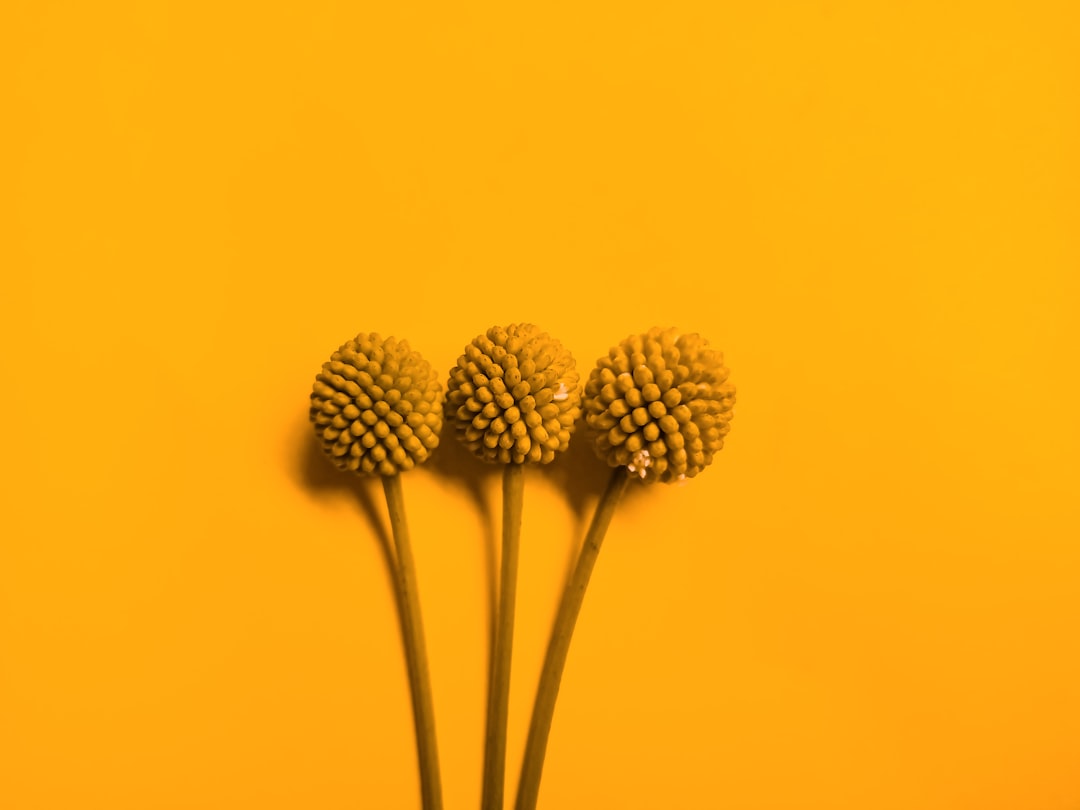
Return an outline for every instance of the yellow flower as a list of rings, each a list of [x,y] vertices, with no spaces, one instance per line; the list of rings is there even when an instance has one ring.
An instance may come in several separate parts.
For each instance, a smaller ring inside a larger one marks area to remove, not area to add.
[[[447,409],[454,421],[458,437],[474,454],[489,462],[520,464],[526,462],[548,463],[560,452],[566,449],[580,410],[579,376],[573,358],[561,343],[531,324],[515,324],[505,328],[493,327],[468,344],[449,375]]]
[[[310,417],[324,449],[339,468],[361,473],[391,476],[424,462],[438,445],[442,422],[443,391],[429,364],[403,340],[362,333],[339,348],[317,375],[311,396]]]
[[[611,467],[623,467],[647,482],[671,482],[693,477],[710,464],[723,445],[733,413],[736,389],[729,381],[721,352],[713,350],[699,334],[680,334],[674,329],[654,328],[643,334],[630,336],[597,362],[586,383],[584,402],[585,420],[597,452]]]

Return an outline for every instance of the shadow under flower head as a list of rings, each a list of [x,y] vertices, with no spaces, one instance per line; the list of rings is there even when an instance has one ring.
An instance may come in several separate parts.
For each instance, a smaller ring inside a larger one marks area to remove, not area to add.
[[[359,473],[391,476],[425,462],[438,444],[442,421],[443,393],[429,363],[409,347],[407,341],[381,337],[376,333],[362,333],[340,347],[317,375],[311,395],[310,418],[324,450],[339,468]]]
[[[469,343],[449,374],[447,408],[460,440],[477,456],[489,462],[518,464],[529,462],[546,464],[567,448],[574,425],[581,412],[579,378],[574,359],[561,343],[532,324],[514,324],[507,327],[493,327]]]
[[[680,334],[676,329],[656,327],[643,334],[630,336],[597,362],[586,383],[584,402],[585,420],[597,453],[612,467],[626,467],[628,473],[647,481],[668,483],[694,477],[709,465],[723,446],[724,436],[729,432],[735,398],[735,387],[727,381],[729,371],[724,367],[722,353],[709,347],[707,341],[696,333]]]

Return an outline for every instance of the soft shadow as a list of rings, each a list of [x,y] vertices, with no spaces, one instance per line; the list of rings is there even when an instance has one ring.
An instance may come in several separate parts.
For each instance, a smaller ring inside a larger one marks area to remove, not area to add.
[[[580,427],[573,435],[566,451],[558,455],[550,464],[538,466],[538,470],[549,483],[562,492],[578,523],[586,525],[591,516],[592,509],[605,487],[610,475],[610,469],[597,456]]]
[[[424,469],[463,493],[480,519],[488,598],[488,631],[490,652],[494,643],[498,598],[501,515],[501,500],[492,497],[492,492],[500,492],[501,465],[488,464],[475,457],[457,438],[452,420],[446,419],[438,446]],[[305,414],[303,431],[298,431],[297,459],[300,483],[316,497],[345,492],[353,498],[380,545],[392,589],[401,606],[396,585],[396,553],[385,515],[381,482],[376,476],[361,476],[338,470],[326,456],[313,435]],[[585,432],[580,425],[566,451],[548,465],[529,465],[526,481],[533,475],[541,476],[562,494],[574,517],[573,542],[568,547],[566,574],[567,581],[577,560],[581,544],[612,471],[595,453]],[[646,486],[631,482],[623,497],[623,502],[639,497]]]
[[[461,491],[480,518],[482,534],[478,541],[482,544],[487,587],[489,652],[494,641],[499,575],[498,570],[500,509],[493,503],[490,493],[498,484],[502,468],[479,461],[458,441],[452,424],[447,420],[440,436],[440,445],[423,468],[452,487]],[[305,415],[302,430],[297,429],[297,441],[295,454],[299,483],[315,497],[346,494],[354,500],[380,545],[400,615],[402,607],[396,583],[396,554],[385,511],[381,482],[377,476],[362,476],[338,470],[322,450]]]
[[[425,468],[447,483],[463,492],[480,518],[482,527],[481,540],[486,568],[485,575],[488,593],[489,651],[493,645],[495,633],[498,596],[501,507],[497,510],[490,495],[501,474],[501,467],[485,463],[476,457],[457,439],[452,422],[445,419],[439,445]]]
[[[612,474],[612,468],[597,456],[586,432],[580,424],[570,442],[568,449],[550,464],[540,467],[541,474],[562,493],[574,516],[574,542],[569,548],[566,564],[566,581],[568,582],[577,561],[581,546],[600,498]],[[623,503],[638,496],[643,487],[632,481],[622,497]]]
[[[376,538],[384,558],[389,583],[397,601],[399,617],[402,606],[396,583],[396,572],[397,560],[392,535],[387,524],[381,480],[374,476],[361,476],[337,469],[320,447],[309,423],[305,417],[305,428],[299,437],[296,455],[300,482],[311,493],[317,497],[344,493],[352,497]]]

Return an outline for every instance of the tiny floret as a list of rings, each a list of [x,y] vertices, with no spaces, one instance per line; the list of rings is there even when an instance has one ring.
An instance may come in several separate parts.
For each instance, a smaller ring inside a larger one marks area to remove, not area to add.
[[[453,420],[458,438],[479,458],[495,463],[548,463],[567,448],[575,423],[581,412],[579,378],[574,359],[561,343],[532,324],[516,324],[506,327],[494,327],[468,344],[450,374],[447,393],[447,410]]]
[[[647,469],[651,463],[651,457],[648,449],[642,448],[634,455],[631,461],[627,466],[628,471],[637,473],[640,478],[644,479],[647,473]]]
[[[655,328],[644,334],[630,336],[599,360],[586,382],[583,406],[586,425],[596,451],[611,467],[623,467],[646,482],[681,482],[695,476],[711,463],[729,431],[735,399],[735,388],[729,381],[721,352],[711,348],[699,334],[680,334],[675,329]]]
[[[360,335],[341,346],[323,366],[316,378],[311,395],[310,418],[324,450],[338,468],[364,474],[394,475],[426,461],[439,442],[443,416],[443,394],[441,385],[427,362],[405,342],[370,333]]]

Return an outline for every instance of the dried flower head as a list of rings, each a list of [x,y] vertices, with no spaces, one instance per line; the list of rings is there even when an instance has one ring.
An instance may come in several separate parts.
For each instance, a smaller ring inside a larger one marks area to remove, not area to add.
[[[680,334],[674,329],[653,328],[645,334],[630,336],[599,361],[586,382],[584,403],[585,419],[598,453],[612,468],[622,466],[645,481],[673,482],[695,476],[711,463],[729,429],[736,395],[720,352],[710,348],[699,334]]]
[[[447,408],[453,419],[459,439],[475,454],[486,461],[519,464],[526,462],[547,463],[567,448],[574,424],[580,414],[579,378],[574,359],[561,343],[531,324],[494,327],[468,344],[449,375]]]
[[[339,468],[361,473],[390,476],[424,462],[438,445],[442,422],[443,391],[429,364],[403,340],[362,333],[339,348],[317,375],[311,396],[310,417],[324,449]]]

